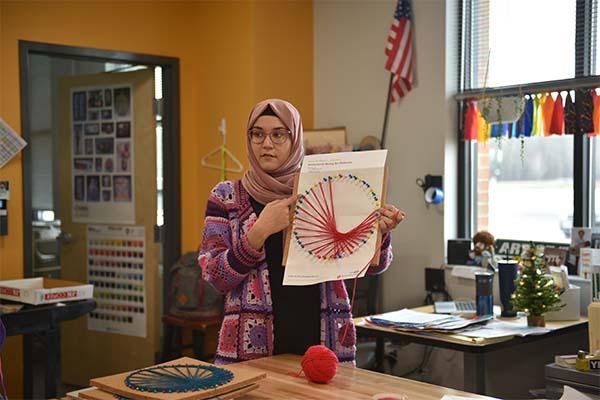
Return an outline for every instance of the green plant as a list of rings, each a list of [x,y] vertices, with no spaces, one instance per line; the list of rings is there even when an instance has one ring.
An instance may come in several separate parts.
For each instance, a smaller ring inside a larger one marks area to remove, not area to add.
[[[519,264],[519,273],[516,280],[516,289],[512,296],[512,304],[517,311],[523,311],[528,313],[533,316],[541,316],[548,312],[559,310],[566,305],[561,300],[557,289],[552,278],[546,274],[547,270],[543,256],[543,253],[539,251],[532,242],[530,246],[522,255]]]

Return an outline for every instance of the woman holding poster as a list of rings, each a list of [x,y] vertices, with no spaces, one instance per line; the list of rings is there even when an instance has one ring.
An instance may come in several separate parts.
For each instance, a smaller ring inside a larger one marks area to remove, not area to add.
[[[291,206],[297,198],[292,195],[294,187],[294,175],[299,172],[304,157],[301,115],[291,103],[277,99],[269,99],[255,105],[248,120],[247,147],[250,167],[241,180],[220,182],[210,193],[206,213],[203,238],[198,260],[205,280],[225,294],[225,314],[220,332],[215,363],[224,364],[284,353],[303,354],[310,345],[323,344],[335,352],[340,362],[354,363],[356,341],[348,294],[343,281],[339,280],[304,286],[282,286],[284,271],[282,264],[285,231],[290,228]],[[382,237],[378,267],[370,267],[366,273],[382,273],[389,265],[392,258],[390,233],[404,218],[405,214],[392,205],[387,204],[379,209],[378,224]]]

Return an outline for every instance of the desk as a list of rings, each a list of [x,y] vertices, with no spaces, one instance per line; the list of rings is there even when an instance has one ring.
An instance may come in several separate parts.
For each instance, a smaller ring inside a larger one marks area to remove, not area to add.
[[[440,400],[444,395],[467,396],[474,399],[486,399],[491,400],[492,398],[473,394],[420,382],[347,366],[340,366],[334,379],[329,384],[317,384],[309,382],[303,377],[288,376],[288,372],[299,372],[301,357],[296,355],[280,355],[243,362],[243,364],[267,373],[267,378],[258,382],[259,388],[249,393],[236,398],[236,400],[292,400],[301,399],[312,400],[335,399],[372,400],[372,395],[384,393],[404,394],[411,400]]]
[[[575,369],[564,368],[553,363],[545,366],[546,388],[546,397],[549,399],[558,399],[563,396],[564,386],[567,385],[583,393],[592,399],[600,399],[600,370],[583,371],[579,371]]]
[[[26,306],[19,311],[13,313],[1,314],[0,317],[6,327],[7,336],[24,335],[25,383],[24,394],[26,398],[49,398],[56,397],[60,381],[60,322],[78,318],[92,311],[96,306],[95,300],[85,300],[62,303],[37,306]],[[33,335],[41,335],[45,338],[46,352],[46,357],[42,365],[28,365],[35,355],[33,348]],[[42,369],[45,376],[45,388],[44,393],[34,393],[34,379],[36,372],[41,374]]]
[[[267,372],[267,378],[259,382],[259,388],[239,398],[240,400],[295,399],[319,400],[326,399],[367,399],[371,400],[373,395],[383,393],[406,394],[410,400],[439,400],[444,394],[485,399],[491,398],[471,394],[451,389],[352,367],[340,366],[334,379],[327,385],[310,383],[304,377],[298,378],[286,374],[291,371],[295,372],[299,371],[301,357],[294,355],[280,355],[244,362],[245,364]]]
[[[464,386],[465,390],[476,393],[485,394],[485,375],[486,355],[493,351],[529,343],[539,342],[570,333],[587,331],[587,318],[583,317],[576,321],[550,321],[545,324],[554,330],[544,335],[521,337],[512,336],[492,339],[470,338],[456,334],[446,334],[397,331],[393,329],[366,324],[364,318],[354,318],[358,336],[376,338],[376,369],[382,372],[384,352],[384,339],[397,340],[464,352]],[[433,312],[433,306],[418,307],[414,310],[425,312]],[[517,319],[505,319],[512,322],[524,322],[527,318]]]

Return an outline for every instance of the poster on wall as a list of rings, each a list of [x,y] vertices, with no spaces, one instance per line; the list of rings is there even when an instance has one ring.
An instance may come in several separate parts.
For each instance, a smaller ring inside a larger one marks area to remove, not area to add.
[[[0,169],[28,144],[5,122],[0,117]]]
[[[72,184],[72,221],[79,223],[110,223],[135,224],[134,177],[133,94],[131,85],[96,87],[80,87],[71,90]]]
[[[88,323],[88,330],[113,333],[141,337],[147,337],[146,322],[146,311],[147,307],[145,285],[145,226],[133,226],[87,225],[87,270],[88,282],[94,285],[94,298],[98,306],[89,314]]]

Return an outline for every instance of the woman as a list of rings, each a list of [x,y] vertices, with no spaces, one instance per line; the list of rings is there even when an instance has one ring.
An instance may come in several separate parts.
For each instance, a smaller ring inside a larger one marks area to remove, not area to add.
[[[203,240],[199,255],[199,263],[203,272],[203,278],[225,294],[225,314],[220,332],[215,363],[222,364],[285,353],[303,354],[310,345],[324,344],[335,352],[341,362],[355,363],[355,330],[352,324],[348,294],[342,280],[307,286],[282,286],[284,269],[282,265],[283,245],[283,231],[290,226],[290,207],[296,198],[292,195],[294,174],[299,171],[304,155],[301,116],[294,106],[284,100],[270,99],[257,103],[249,117],[247,142],[250,167],[241,180],[221,182],[211,191],[207,207]],[[392,258],[389,233],[404,218],[404,214],[393,206],[386,205],[381,208],[380,226],[383,236],[379,266],[370,268],[367,273],[382,273],[389,265]]]

